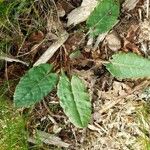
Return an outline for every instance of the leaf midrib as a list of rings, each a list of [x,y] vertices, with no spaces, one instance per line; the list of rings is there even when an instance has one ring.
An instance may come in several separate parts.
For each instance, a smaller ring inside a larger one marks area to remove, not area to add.
[[[138,67],[134,65],[130,64],[129,65],[117,63],[116,62],[112,62],[109,64],[115,65],[121,67],[132,68],[136,69],[134,68],[139,69],[145,70],[145,68],[146,68],[150,69],[150,67],[145,67],[141,66],[140,68],[138,65]]]
[[[82,127],[83,125],[83,124],[79,111],[75,100],[74,91],[73,92],[71,81],[70,83],[71,87],[71,91],[73,96],[74,103],[76,107],[77,113],[80,119],[79,119]]]

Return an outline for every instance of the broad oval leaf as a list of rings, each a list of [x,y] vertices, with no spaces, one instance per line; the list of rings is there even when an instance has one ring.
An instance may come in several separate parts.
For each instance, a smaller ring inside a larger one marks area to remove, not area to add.
[[[82,128],[87,126],[91,118],[91,105],[90,98],[86,89],[86,88],[81,79],[80,80],[77,76],[73,76],[70,83],[69,79],[65,76],[67,75],[63,74],[62,75],[58,84],[57,94],[60,100],[60,104],[63,109],[65,113],[69,118],[72,123],[76,126]]]
[[[48,64],[41,64],[41,65],[31,68],[21,79],[19,83],[16,88],[14,95],[14,102],[16,107],[29,107],[40,101],[45,96],[51,91],[52,91],[56,84],[58,79],[57,74],[53,73],[51,73],[52,67],[52,65]]]
[[[96,35],[95,36],[100,34],[103,33],[107,32],[112,29],[113,26],[117,23],[120,12],[120,7],[119,0],[100,0],[100,1],[98,5],[91,14],[87,21],[87,25],[90,29],[92,35]]]
[[[114,59],[110,60],[110,63],[106,65],[107,70],[114,76],[120,78],[120,79],[129,78],[139,78],[150,77],[150,60],[137,55],[133,53],[117,53],[119,54],[115,54],[111,57]]]

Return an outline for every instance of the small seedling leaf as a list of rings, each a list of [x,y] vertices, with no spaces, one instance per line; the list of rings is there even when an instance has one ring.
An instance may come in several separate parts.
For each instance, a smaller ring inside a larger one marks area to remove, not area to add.
[[[113,26],[117,23],[120,12],[120,9],[119,0],[100,0],[100,1],[97,6],[91,14],[87,21],[87,25],[90,29],[91,30],[91,34],[95,35],[95,36],[100,34],[103,33],[107,32],[112,29]]]
[[[65,74],[62,74],[58,85],[57,94],[60,100],[60,104],[63,109],[65,113],[69,118],[72,123],[76,126],[82,128],[87,127],[88,124],[91,118],[91,105],[90,98],[86,89],[86,88],[81,79],[76,76],[73,76],[71,80],[71,83]]]
[[[33,105],[43,99],[49,92],[53,90],[53,89],[57,83],[57,78],[58,80],[57,74],[53,73],[51,73],[52,69],[52,65],[48,64],[41,64],[41,65],[31,68],[21,79],[19,83],[16,88],[14,95],[14,102],[16,107],[29,107]]]
[[[114,76],[119,78],[121,79],[130,78],[134,79],[139,78],[150,77],[150,60],[137,55],[133,53],[117,53],[119,54],[115,54],[111,57],[114,59],[110,60],[110,63],[106,65],[107,70]]]

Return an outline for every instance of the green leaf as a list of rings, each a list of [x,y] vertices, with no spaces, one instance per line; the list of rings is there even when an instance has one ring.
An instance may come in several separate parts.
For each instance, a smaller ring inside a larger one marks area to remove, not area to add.
[[[101,0],[98,5],[91,14],[87,21],[87,25],[90,29],[91,30],[91,34],[95,35],[95,36],[108,31],[111,30],[113,26],[117,23],[120,12],[120,9],[119,0]]]
[[[14,95],[14,102],[16,107],[28,107],[33,105],[41,100],[51,91],[52,91],[56,84],[58,79],[57,74],[53,73],[51,73],[52,69],[52,65],[48,64],[44,64],[37,66],[30,69],[21,79],[19,83],[16,88]]]
[[[119,53],[112,56],[112,58],[114,59],[110,60],[110,63],[106,65],[107,70],[114,76],[120,78],[120,79],[129,78],[139,78],[150,77],[150,60],[137,55],[133,53]]]
[[[90,98],[86,89],[86,88],[81,79],[80,80],[77,76],[73,76],[70,83],[69,79],[65,76],[67,75],[63,74],[62,75],[60,78],[60,80],[58,86],[57,94],[60,100],[60,104],[63,109],[65,113],[69,118],[72,123],[76,126],[82,128],[87,126],[91,118],[91,107]]]
[[[76,50],[74,51],[69,55],[70,59],[75,59],[81,56],[81,51],[80,50]]]

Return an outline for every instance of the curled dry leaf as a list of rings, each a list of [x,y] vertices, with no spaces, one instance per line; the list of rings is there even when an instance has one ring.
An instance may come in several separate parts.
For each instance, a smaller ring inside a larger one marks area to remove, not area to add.
[[[80,7],[77,8],[70,12],[67,17],[68,19],[67,26],[74,25],[76,25],[87,20],[87,19],[96,6],[98,2],[97,0],[91,0],[93,1],[89,0],[83,0],[83,1]]]
[[[64,9],[60,3],[58,3],[56,4],[57,8],[58,16],[60,17],[64,17],[66,13]]]

